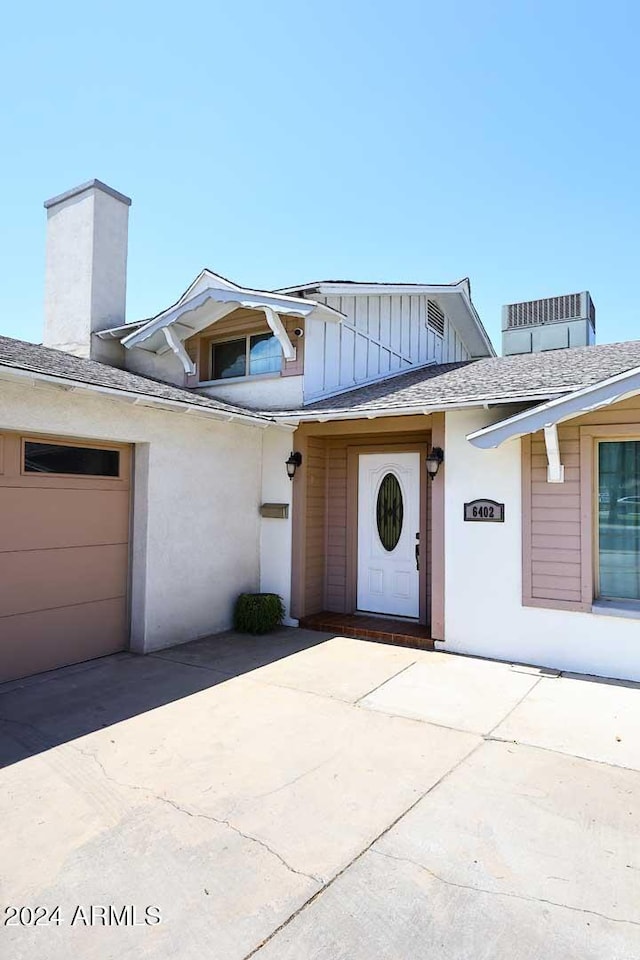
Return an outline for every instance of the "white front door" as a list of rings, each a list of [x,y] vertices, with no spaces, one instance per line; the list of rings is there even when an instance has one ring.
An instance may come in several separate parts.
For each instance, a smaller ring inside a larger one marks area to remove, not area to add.
[[[357,605],[359,610],[413,618],[419,618],[419,576],[416,549],[420,527],[420,453],[389,453],[382,454],[361,454],[359,458],[358,515],[358,558]]]

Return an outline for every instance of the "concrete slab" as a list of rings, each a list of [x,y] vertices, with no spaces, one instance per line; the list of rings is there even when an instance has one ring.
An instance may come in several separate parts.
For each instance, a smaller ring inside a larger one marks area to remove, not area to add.
[[[158,708],[225,681],[228,676],[213,669],[206,671],[179,664],[168,665],[154,658],[129,655],[119,655],[48,673],[31,679],[0,686],[0,767],[37,752]]]
[[[636,820],[640,773],[531,746],[482,740],[481,734],[524,696],[513,717],[546,685],[580,683],[582,694],[544,702],[562,724],[562,702],[575,703],[562,749],[575,750],[583,713],[625,722],[621,743],[631,738],[636,716],[628,699],[611,706],[600,685],[583,681],[541,680],[535,672],[464,658],[285,631],[271,638],[214,638],[145,658],[123,655],[0,688],[0,755],[8,767],[0,774],[2,903],[59,906],[67,922],[76,905],[136,906],[139,920],[147,904],[160,907],[163,923],[150,927],[34,926],[2,929],[11,958],[57,960],[77,954],[89,960],[210,956],[225,960],[249,957],[337,960],[439,958],[629,960],[639,956],[640,855]],[[377,681],[380,689],[365,696],[376,708],[361,709],[360,690]],[[421,722],[385,711],[417,712]],[[407,656],[418,661],[393,677]],[[447,723],[467,726],[476,732],[446,729]]]
[[[76,748],[92,755],[110,780],[174,803],[197,815],[204,815],[231,822],[234,827],[267,843],[294,869],[325,880],[342,867],[480,741],[471,735],[421,726],[403,719],[367,714],[335,700],[260,683],[243,676],[76,741]]]
[[[472,891],[447,884],[435,878],[416,863],[395,861],[370,851],[297,916],[254,955],[256,960],[424,960],[590,960],[633,960],[638,954],[638,929],[554,906]]]
[[[11,956],[65,958],[79,951],[83,957],[213,955],[222,960],[245,957],[333,875],[344,867],[480,741],[475,737],[386,716],[367,714],[335,699],[254,681],[252,673],[222,680],[217,672],[158,658],[103,661],[84,673],[86,690],[77,671],[0,696],[0,714],[23,758],[3,771],[0,798],[5,902],[57,905],[68,918],[77,904],[155,904],[163,911],[163,925],[143,937],[139,930],[88,931],[23,928],[11,932]],[[132,709],[132,687],[139,683],[140,713]]]
[[[325,642],[291,656],[276,661],[263,667],[255,677],[261,681],[298,689],[351,702],[355,702],[413,663],[434,655],[429,652],[344,637],[333,637]]]
[[[514,897],[530,898],[638,925],[636,932],[640,946],[640,831],[638,827],[638,799],[640,795],[640,773],[522,746],[489,741],[460,768],[456,769],[374,847],[379,853],[417,862],[447,883]]]
[[[636,821],[640,774],[515,745],[488,743],[469,757],[339,878],[257,952],[258,960],[368,960],[373,957],[413,960],[418,957],[436,957],[440,960],[540,960],[578,960],[630,960],[640,955],[640,836]]]
[[[360,701],[360,706],[372,710],[416,719],[481,734],[488,733],[499,723],[540,680],[540,675],[512,669],[510,665],[438,653],[426,654],[423,661],[412,666]]]
[[[284,627],[271,633],[261,636],[252,636],[231,631],[161,650],[152,654],[153,658],[158,658],[214,670],[230,677],[250,672],[282,658],[294,655],[324,642],[335,634],[325,634],[315,631]]]
[[[315,880],[292,871],[274,852],[224,824],[184,812],[172,804],[120,787],[107,779],[92,759],[80,756],[72,747],[59,747],[5,771],[8,804],[3,804],[3,904],[59,906],[60,925],[14,926],[3,928],[3,955],[18,960],[66,960],[73,956],[88,958],[166,958],[207,956],[240,960],[305,901],[320,886]],[[118,926],[91,919],[91,907],[135,908],[136,925]],[[159,907],[161,923],[147,926],[144,921],[146,906]],[[88,921],[85,926],[76,911],[79,905]]]
[[[640,684],[596,680],[592,678],[563,676],[558,680],[542,680],[531,693],[493,733],[497,737],[551,749],[565,753],[633,769],[640,770]]]

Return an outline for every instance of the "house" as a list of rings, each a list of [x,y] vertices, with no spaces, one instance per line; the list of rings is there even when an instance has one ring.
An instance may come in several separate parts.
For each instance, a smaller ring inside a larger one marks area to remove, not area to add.
[[[44,345],[0,338],[0,667],[6,680],[125,649],[143,653],[227,629],[238,592],[277,591],[285,601],[288,623],[334,621],[360,611],[395,622],[397,635],[420,630],[442,649],[611,677],[640,679],[640,342],[595,344],[595,310],[588,292],[510,305],[503,312],[503,356],[498,358],[475,309],[468,280],[447,284],[315,282],[273,291],[255,290],[204,269],[177,301],[154,317],[126,323],[125,308],[129,199],[97,180],[48,201]]]

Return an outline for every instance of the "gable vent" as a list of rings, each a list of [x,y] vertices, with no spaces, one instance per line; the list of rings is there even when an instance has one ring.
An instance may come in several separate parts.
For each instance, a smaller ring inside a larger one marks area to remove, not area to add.
[[[428,299],[427,304],[427,323],[438,335],[442,337],[444,336],[445,323],[445,315],[439,305],[434,301]]]

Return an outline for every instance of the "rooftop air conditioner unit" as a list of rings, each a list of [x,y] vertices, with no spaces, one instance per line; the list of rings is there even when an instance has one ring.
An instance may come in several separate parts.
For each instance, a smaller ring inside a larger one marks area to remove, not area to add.
[[[595,307],[588,291],[579,293],[505,305],[502,309],[502,336],[503,356],[546,351],[571,347],[592,345],[595,341]]]

